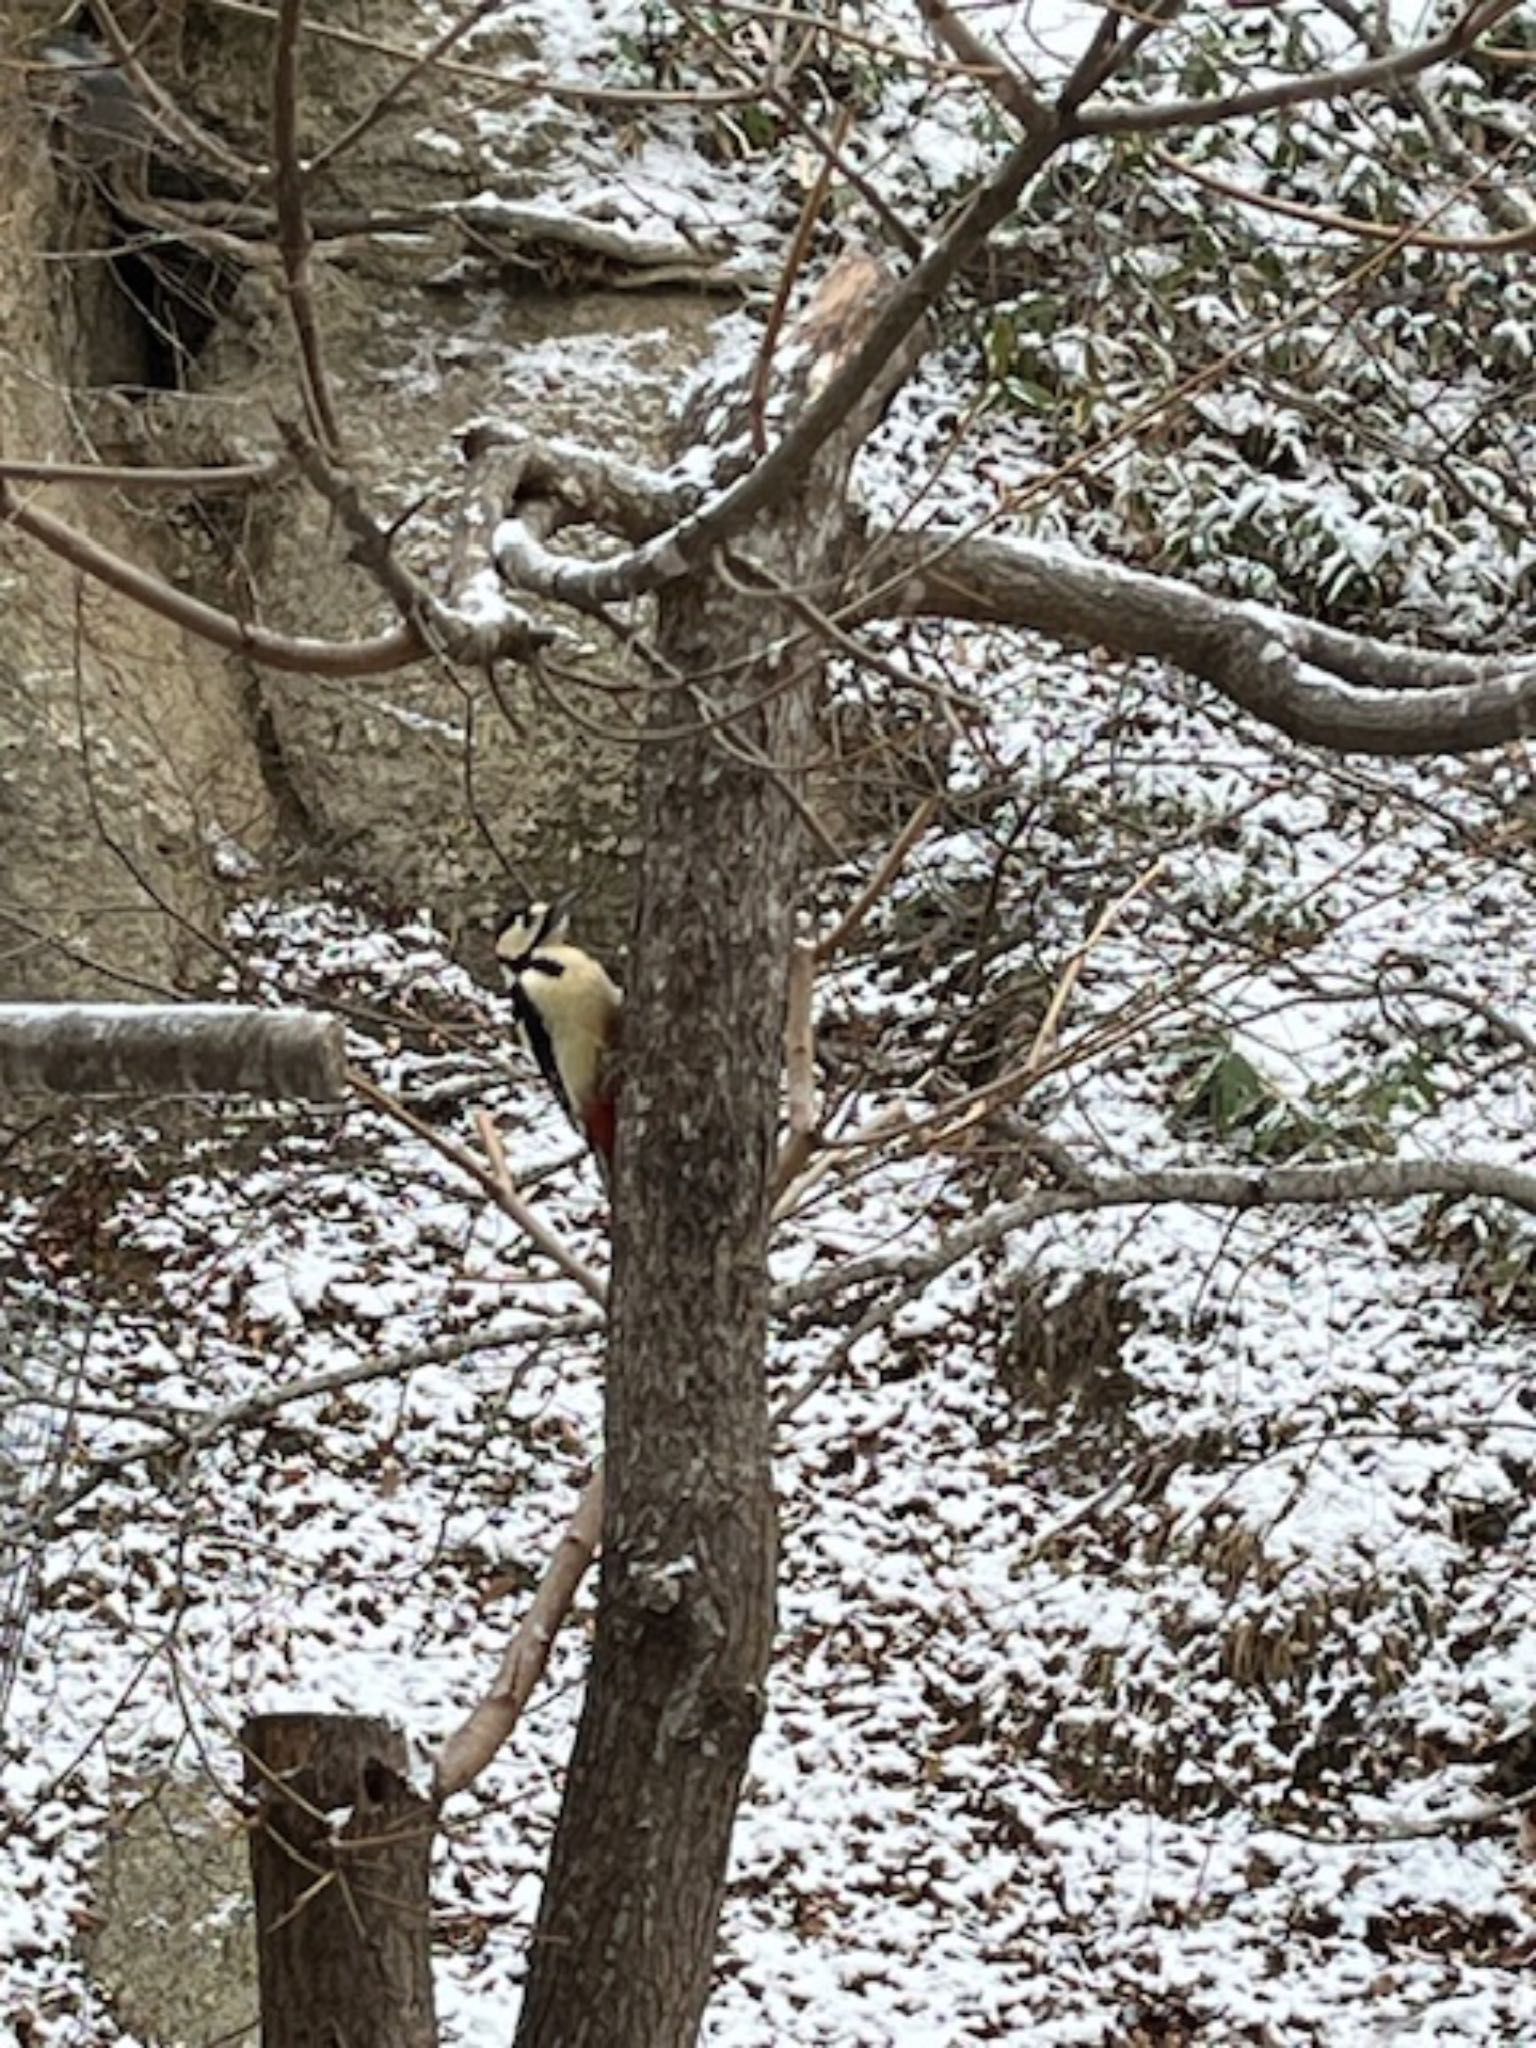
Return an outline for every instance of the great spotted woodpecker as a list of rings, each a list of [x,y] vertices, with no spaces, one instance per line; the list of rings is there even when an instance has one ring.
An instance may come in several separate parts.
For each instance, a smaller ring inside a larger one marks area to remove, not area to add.
[[[569,912],[563,902],[514,907],[497,931],[495,949],[521,1029],[546,1081],[592,1149],[606,1181],[613,1159],[622,995],[600,963],[568,940]]]

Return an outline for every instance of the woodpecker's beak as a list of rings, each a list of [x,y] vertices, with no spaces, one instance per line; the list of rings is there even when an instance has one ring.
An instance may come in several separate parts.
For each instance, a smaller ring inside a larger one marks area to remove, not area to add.
[[[566,894],[551,900],[545,907],[539,922],[535,944],[555,941],[563,937],[569,926],[576,899],[574,894]]]

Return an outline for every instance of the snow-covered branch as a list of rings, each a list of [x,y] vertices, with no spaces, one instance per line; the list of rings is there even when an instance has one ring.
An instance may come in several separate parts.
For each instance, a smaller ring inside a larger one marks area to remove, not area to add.
[[[874,555],[884,579],[866,611],[943,617],[1025,628],[1125,655],[1155,657],[1213,685],[1243,710],[1289,736],[1337,752],[1392,756],[1464,753],[1521,738],[1536,727],[1536,662],[1478,657],[1407,647],[1335,629],[1247,602],[1216,597],[1189,584],[1081,556],[1060,546],[959,535],[930,528],[925,534],[881,537]]]
[[[497,557],[503,574],[525,592],[586,610],[645,594],[683,577],[761,513],[779,503],[801,482],[812,459],[840,429],[872,426],[881,406],[911,369],[914,338],[928,314],[1062,144],[1064,129],[1055,124],[1035,132],[1005,157],[920,260],[887,291],[874,317],[858,325],[856,342],[844,351],[822,337],[815,346],[819,362],[817,386],[789,431],[770,453],[710,502],[633,551],[598,562],[552,555],[532,536],[519,537],[515,520],[499,535]],[[879,267],[866,257],[865,296],[876,291]]]
[[[632,542],[647,540],[693,510],[699,501],[699,487],[681,482],[675,473],[654,469],[568,439],[532,434],[514,422],[488,419],[475,422],[463,435],[462,451],[471,473],[471,489],[486,487],[503,494],[495,512],[498,521],[517,497],[554,499],[567,518],[595,524]],[[470,523],[461,506],[460,529]]]

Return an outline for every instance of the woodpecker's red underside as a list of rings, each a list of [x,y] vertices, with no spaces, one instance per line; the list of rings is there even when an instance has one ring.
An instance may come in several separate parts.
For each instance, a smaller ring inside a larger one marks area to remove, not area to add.
[[[585,1134],[591,1146],[611,1164],[613,1156],[616,1126],[616,1105],[613,1096],[595,1098],[586,1109],[584,1121]]]

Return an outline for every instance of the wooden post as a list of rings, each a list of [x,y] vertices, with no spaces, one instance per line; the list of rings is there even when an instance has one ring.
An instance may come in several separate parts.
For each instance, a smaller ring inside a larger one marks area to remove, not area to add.
[[[256,1911],[262,2048],[437,2048],[431,1973],[428,1871],[436,1816],[430,1802],[410,1787],[404,1736],[384,1722],[359,1716],[291,1713],[254,1716],[243,1729],[247,1791],[253,1813],[251,1856]]]

